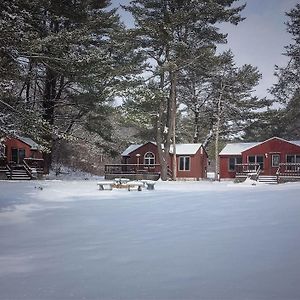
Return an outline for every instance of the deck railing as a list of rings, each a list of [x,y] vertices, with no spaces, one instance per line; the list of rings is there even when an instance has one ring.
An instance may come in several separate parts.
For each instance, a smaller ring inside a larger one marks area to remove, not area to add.
[[[260,164],[256,163],[245,163],[243,164],[236,164],[236,176],[242,176],[251,177],[256,180],[257,180],[261,171],[261,169]]]
[[[160,165],[158,164],[154,164],[150,165],[146,164],[109,164],[105,165],[105,174],[130,174],[149,173],[155,173],[159,172]]]
[[[23,160],[23,166],[28,176],[32,179],[34,177],[32,173],[32,170],[25,160]]]
[[[26,158],[23,160],[23,164],[32,172],[33,170],[39,174],[42,174],[44,171],[44,159],[30,158]]]
[[[6,167],[7,161],[7,157],[0,154],[0,167]]]
[[[300,163],[280,163],[276,173],[277,176],[290,177],[294,176],[295,177],[300,177]]]

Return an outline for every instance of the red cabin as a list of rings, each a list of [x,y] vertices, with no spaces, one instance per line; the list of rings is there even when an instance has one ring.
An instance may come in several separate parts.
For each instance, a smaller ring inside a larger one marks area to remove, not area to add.
[[[117,176],[116,174],[122,175],[127,177],[131,174],[143,174],[142,178],[147,178],[158,179],[160,172],[160,165],[158,159],[158,151],[157,146],[154,142],[149,142],[144,144],[134,145],[129,146],[122,154],[122,164],[118,165],[106,165],[106,178],[112,178],[112,175]],[[206,152],[202,145],[203,144],[176,144],[177,177],[179,179],[201,180],[207,177],[207,165],[208,157]],[[171,170],[173,170],[172,163],[172,149],[171,149],[168,162],[170,174],[169,174],[171,178]],[[132,175],[135,178],[140,177]]]
[[[31,139],[26,137],[19,137],[7,137],[3,138],[0,144],[0,161],[2,173],[5,171],[9,179],[30,179],[40,174],[44,173],[44,164],[43,155],[38,144]],[[21,176],[17,176],[18,173]]]
[[[220,179],[229,179],[241,176],[251,175],[254,176],[267,176],[288,177],[288,178],[300,176],[300,141],[288,141],[278,137],[274,137],[262,142],[246,143],[237,143],[227,144],[225,148],[219,153],[220,167]]]

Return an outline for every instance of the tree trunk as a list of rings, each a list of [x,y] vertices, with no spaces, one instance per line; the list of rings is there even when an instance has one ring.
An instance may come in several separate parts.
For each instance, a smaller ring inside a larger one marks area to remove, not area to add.
[[[54,123],[54,107],[56,95],[56,87],[57,75],[54,71],[49,68],[47,68],[46,75],[43,104],[44,112],[44,119],[51,125],[55,124]]]
[[[161,179],[164,181],[168,180],[168,154],[166,154],[166,149],[164,148],[163,150],[163,138],[162,133],[163,129],[162,129],[164,110],[164,97],[160,99],[159,110],[156,122],[156,139],[158,152],[159,164],[160,162]],[[161,91],[163,91],[164,85],[164,73],[163,70],[160,76],[160,87]]]
[[[170,95],[170,115],[169,113],[170,119],[170,128],[172,135],[173,154],[172,157],[172,180],[176,181],[177,175],[177,170],[176,149],[176,110],[177,112],[176,105],[176,95],[177,77],[177,72],[172,70],[170,73],[171,88]]]
[[[47,68],[46,73],[46,77],[43,102],[44,114],[43,116],[45,121],[46,121],[51,125],[55,124],[54,123],[54,108],[56,96],[56,86],[57,76],[56,72],[55,72],[49,68]],[[51,132],[47,132],[49,133],[44,137],[45,139],[48,143],[49,152],[44,154],[44,155],[45,166],[48,172],[50,168],[52,163],[53,136]]]
[[[220,170],[219,163],[219,139],[220,131],[221,113],[221,104],[223,95],[224,87],[222,81],[221,83],[221,87],[220,94],[218,99],[217,108],[217,113],[216,117],[217,117],[215,129],[215,180],[219,180],[220,179],[219,174]]]
[[[200,120],[199,116],[199,112],[200,111],[196,110],[194,112],[194,132],[193,143],[199,143],[199,135],[200,129],[199,118]]]

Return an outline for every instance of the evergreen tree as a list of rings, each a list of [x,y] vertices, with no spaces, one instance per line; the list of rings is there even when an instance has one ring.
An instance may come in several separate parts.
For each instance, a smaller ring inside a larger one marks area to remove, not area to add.
[[[167,180],[167,160],[171,144],[173,144],[174,154],[176,153],[175,144],[176,130],[177,100],[178,78],[179,74],[186,66],[194,63],[195,59],[203,56],[203,51],[214,47],[216,43],[220,43],[225,41],[226,36],[219,32],[216,24],[222,22],[229,22],[236,24],[242,20],[239,14],[243,7],[231,8],[235,0],[217,1],[209,1],[205,0],[199,1],[187,0],[183,1],[169,0],[133,0],[130,5],[125,7],[127,11],[131,12],[134,18],[136,27],[133,31],[135,38],[140,44],[141,51],[145,54],[148,59],[149,65],[149,71],[156,86],[157,92],[152,93],[156,98],[150,97],[149,101],[153,101],[158,104],[155,123],[156,139],[161,167],[161,176],[163,180]],[[173,155],[173,179],[176,179],[176,155]]]
[[[108,117],[112,111],[111,104],[118,92],[132,81],[135,73],[139,72],[138,68],[140,57],[134,53],[132,44],[127,36],[127,32],[120,22],[115,10],[109,10],[109,1],[92,1],[88,0],[72,1],[41,0],[43,1],[16,0],[12,2],[4,1],[5,9],[2,13],[9,18],[15,19],[10,10],[14,11],[23,26],[21,30],[12,26],[15,30],[15,36],[11,44],[0,51],[19,72],[12,72],[13,80],[17,82],[12,90],[18,93],[9,92],[10,101],[6,98],[1,100],[8,110],[11,105],[14,119],[7,118],[8,114],[4,113],[6,117],[5,122],[11,122],[11,127],[16,129],[20,116],[19,112],[26,108],[26,117],[27,123],[33,115],[47,130],[39,130],[40,134],[51,153],[53,142],[68,136],[78,138],[75,129],[75,124],[79,124],[88,131],[94,132],[101,136],[103,140],[111,139],[112,126]],[[18,129],[24,133],[31,131],[31,127],[24,126]],[[3,25],[0,29],[2,34],[9,30]],[[51,164],[51,154],[46,157],[49,164]],[[5,82],[12,82],[7,74]],[[9,64],[4,62],[2,68]],[[16,107],[18,102],[20,109]]]

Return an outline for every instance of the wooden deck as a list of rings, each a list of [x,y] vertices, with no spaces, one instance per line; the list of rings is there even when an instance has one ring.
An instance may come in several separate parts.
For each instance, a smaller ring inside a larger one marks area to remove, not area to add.
[[[236,178],[241,178],[243,179],[248,177],[252,179],[257,180],[260,173],[261,172],[260,165],[255,163],[251,163],[247,164],[236,164]]]
[[[294,181],[300,181],[300,163],[280,163],[277,171],[275,176],[273,177],[277,177],[277,182],[280,183]],[[243,179],[248,177],[252,179],[257,180],[261,177],[261,172],[260,165],[258,164],[237,164],[236,167],[237,167],[236,172],[236,178],[239,179]],[[268,175],[271,176],[273,175]]]
[[[279,167],[276,173],[278,179],[276,180],[280,183],[285,182],[296,181],[300,181],[300,163],[281,163],[280,162]]]
[[[13,162],[7,162],[6,158],[4,156],[0,161],[0,179],[20,180],[41,179],[44,173],[44,160],[42,159],[29,158],[25,158],[21,164],[17,164]]]
[[[105,165],[105,179],[110,180],[117,178],[127,178],[131,180],[152,180],[157,181],[160,177],[160,165],[158,164],[153,165],[137,164],[107,164],[109,165]]]

